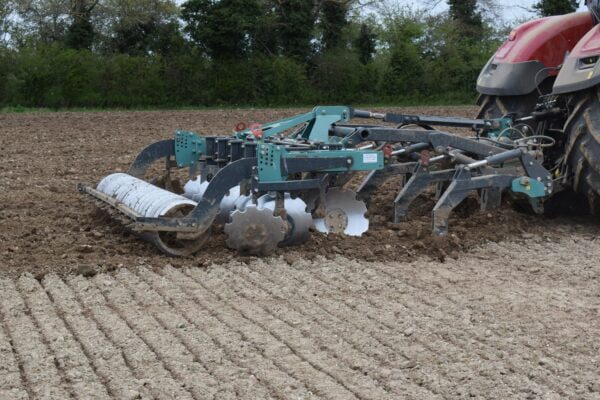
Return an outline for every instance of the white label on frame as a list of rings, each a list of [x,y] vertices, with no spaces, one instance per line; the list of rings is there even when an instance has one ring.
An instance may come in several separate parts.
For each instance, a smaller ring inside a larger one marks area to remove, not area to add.
[[[368,164],[377,163],[378,161],[378,157],[377,153],[366,153],[368,154],[363,154],[363,163]]]

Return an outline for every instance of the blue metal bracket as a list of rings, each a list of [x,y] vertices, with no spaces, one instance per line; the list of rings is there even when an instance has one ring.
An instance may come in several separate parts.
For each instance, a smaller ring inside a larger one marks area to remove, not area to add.
[[[192,132],[184,131],[176,131],[174,140],[175,144],[175,155],[177,166],[181,168],[193,166],[206,151],[206,144],[205,139]]]
[[[284,132],[302,124],[307,124],[301,135],[304,139],[315,142],[327,142],[329,137],[328,132],[331,124],[339,122],[347,122],[351,116],[351,111],[349,107],[341,106],[323,106],[316,107],[310,112],[285,119],[261,125],[255,129],[247,129],[235,134],[238,139],[245,139],[259,130],[263,138],[267,138]]]
[[[512,124],[513,122],[511,118],[505,117],[496,120],[499,124],[498,128],[487,132],[487,137],[496,140],[502,137],[510,137],[509,133],[511,130]]]
[[[321,172],[373,171],[372,170],[384,169],[384,156],[383,151],[350,149],[336,150],[319,150],[297,151],[288,151],[282,146],[271,144],[260,144],[257,149],[258,173],[259,181],[263,183],[268,182],[279,182],[284,181],[288,178],[282,168],[282,161],[284,164],[286,159],[303,158],[309,159],[332,158],[341,158],[345,160],[350,160],[349,166],[342,168],[333,168],[324,170]]]
[[[511,189],[515,193],[520,193],[525,195],[530,198],[542,198],[547,196],[548,194],[547,190],[543,183],[529,177],[521,177],[513,180]]]

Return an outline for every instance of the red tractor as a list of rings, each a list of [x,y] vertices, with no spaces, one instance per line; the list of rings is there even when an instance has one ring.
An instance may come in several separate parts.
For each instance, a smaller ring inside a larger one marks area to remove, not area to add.
[[[480,107],[479,118],[496,118],[508,115],[529,120],[527,128],[538,134],[554,137],[559,145],[556,150],[545,155],[546,161],[552,169],[555,178],[560,178],[563,185],[570,188],[582,198],[586,198],[590,213],[600,215],[600,7],[600,0],[587,0],[588,11],[544,18],[525,23],[512,31],[507,41],[501,46],[483,69],[477,81],[477,88],[480,95],[478,102]]]

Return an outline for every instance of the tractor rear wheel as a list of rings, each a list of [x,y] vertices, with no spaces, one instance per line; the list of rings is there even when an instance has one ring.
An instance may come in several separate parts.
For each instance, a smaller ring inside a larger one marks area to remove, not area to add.
[[[575,192],[584,196],[589,204],[589,211],[594,215],[600,215],[600,96],[599,89],[596,89],[580,96],[565,125],[564,132],[568,139],[565,148],[565,154],[563,172],[567,182]]]

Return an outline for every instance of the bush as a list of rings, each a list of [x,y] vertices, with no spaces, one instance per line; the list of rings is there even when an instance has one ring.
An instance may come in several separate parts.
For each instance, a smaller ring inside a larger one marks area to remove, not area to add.
[[[261,104],[270,106],[281,105],[305,104],[310,101],[310,90],[308,81],[303,66],[292,59],[283,57],[270,58],[266,57],[261,57],[256,59],[253,63],[256,70],[256,79],[254,83],[255,102]]]
[[[6,48],[0,48],[0,106],[4,107],[5,106],[14,105],[18,104],[18,98],[19,92],[18,81],[16,75],[17,68],[16,64],[18,55],[16,52]]]
[[[476,96],[475,85],[480,69],[498,45],[497,31],[485,25],[482,40],[465,37],[456,22],[446,17],[427,18],[401,9],[376,22],[379,39],[373,59],[359,56],[360,51],[350,45],[356,41],[349,37],[340,41],[339,47],[325,50],[316,43],[308,62],[279,55],[248,51],[235,59],[210,58],[198,47],[184,43],[168,56],[153,52],[144,52],[134,55],[66,48],[61,44],[26,46],[17,50],[0,46],[0,107],[18,106],[59,108],[68,107],[153,107],[176,106],[253,105],[275,106],[284,105],[339,103],[350,104],[378,103],[471,102]],[[348,29],[348,35],[358,35],[358,30]]]
[[[107,59],[101,74],[101,95],[105,106],[115,107],[158,106],[168,103],[167,86],[164,80],[164,63],[160,56],[147,57],[137,56],[131,56],[124,54],[117,54]]]
[[[26,106],[58,108],[62,107],[95,106],[101,104],[101,98],[98,85],[99,67],[102,59],[87,50],[66,49],[56,45],[39,48],[29,48],[21,51],[17,62],[18,68],[16,76],[19,103]]]
[[[318,97],[318,103],[323,103],[342,102],[348,104],[356,102],[364,102],[364,95],[363,88],[369,85],[368,76],[364,73],[367,67],[359,61],[358,56],[354,53],[343,50],[338,50],[325,53],[315,60],[315,66],[313,72],[312,84]]]

